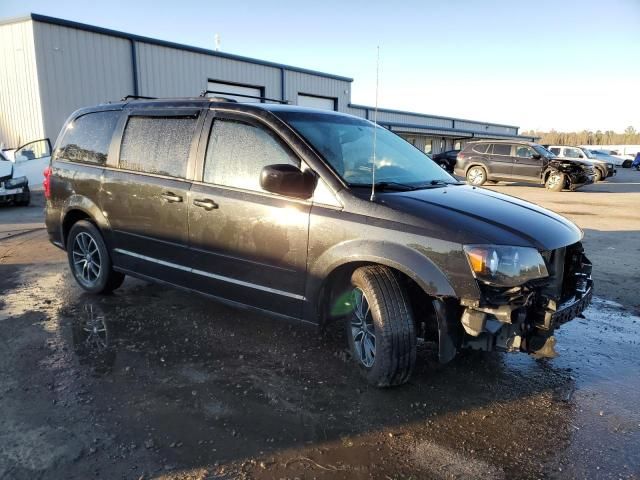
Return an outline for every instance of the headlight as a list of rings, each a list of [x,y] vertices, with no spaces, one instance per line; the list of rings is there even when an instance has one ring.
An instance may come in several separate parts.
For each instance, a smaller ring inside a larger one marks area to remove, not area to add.
[[[472,271],[475,278],[492,285],[508,287],[517,286],[534,279],[548,277],[548,272],[544,260],[538,251],[534,248],[492,245],[466,245],[464,249]]]
[[[8,189],[12,189],[24,186],[26,186],[28,182],[28,180],[26,176],[22,176],[22,177],[13,178],[6,181],[5,184],[5,188]]]

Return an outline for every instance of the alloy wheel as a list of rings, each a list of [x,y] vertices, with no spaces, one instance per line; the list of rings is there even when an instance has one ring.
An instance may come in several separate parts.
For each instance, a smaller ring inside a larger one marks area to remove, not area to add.
[[[355,287],[352,293],[353,314],[351,320],[350,326],[356,354],[359,360],[365,367],[369,368],[375,363],[376,344],[375,329],[371,310],[367,299],[362,289]]]
[[[75,237],[72,251],[73,265],[77,278],[81,280],[86,286],[92,286],[98,279],[100,275],[102,266],[102,259],[96,242],[91,235],[85,232],[81,232]]]
[[[478,167],[475,167],[468,171],[467,178],[471,184],[475,185],[479,185],[483,183],[484,179],[484,173],[482,169]]]
[[[547,184],[550,189],[554,189],[555,188],[559,185],[562,180],[562,176],[560,173],[556,172],[552,172],[549,176],[547,182]]]

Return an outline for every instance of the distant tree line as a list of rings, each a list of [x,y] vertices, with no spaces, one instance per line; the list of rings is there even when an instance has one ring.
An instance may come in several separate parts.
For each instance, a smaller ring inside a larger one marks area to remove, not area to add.
[[[533,130],[523,131],[520,135],[540,137],[538,141],[540,144],[559,145],[609,145],[640,144],[640,132],[636,131],[632,125],[625,129],[623,133],[617,133],[611,130],[603,131],[599,130],[595,131],[584,130],[579,132],[560,132],[553,129],[549,132]]]

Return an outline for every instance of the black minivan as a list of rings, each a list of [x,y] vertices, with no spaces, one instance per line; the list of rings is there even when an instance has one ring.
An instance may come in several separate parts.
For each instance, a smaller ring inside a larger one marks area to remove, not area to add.
[[[265,103],[242,104],[218,98],[124,101],[76,111],[64,125],[45,175],[46,223],[51,242],[67,251],[70,269],[79,285],[88,292],[103,293],[119,288],[127,274],[207,295],[228,303],[325,326],[332,321],[344,322],[352,356],[367,380],[378,387],[406,383],[415,363],[417,338],[437,342],[440,361],[449,362],[461,348],[527,352],[542,356],[553,356],[554,328],[582,313],[592,296],[591,267],[581,246],[582,232],[573,223],[552,212],[520,200],[459,182],[403,139],[369,121],[341,113]]]

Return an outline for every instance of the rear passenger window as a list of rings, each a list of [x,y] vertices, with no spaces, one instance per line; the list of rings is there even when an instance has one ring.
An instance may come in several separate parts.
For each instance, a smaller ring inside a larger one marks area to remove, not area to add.
[[[155,117],[131,116],[124,131],[120,154],[120,168],[141,172],[181,178],[185,178],[190,148],[196,126],[197,118],[193,117]]]
[[[511,145],[507,144],[493,144],[493,154],[498,155],[504,155],[509,156],[511,151]]]
[[[277,164],[288,164],[299,166],[300,162],[295,155],[272,134],[264,129],[253,125],[238,121],[217,119],[214,123],[211,131],[207,148],[204,170],[204,182],[257,191],[262,191],[259,181],[262,168],[268,165]]]
[[[549,149],[553,154],[558,155],[560,154],[560,148],[554,147],[556,148],[551,148]]]
[[[103,111],[83,115],[68,123],[56,153],[56,158],[77,162],[102,165],[106,163],[109,148],[115,128],[121,113],[117,111]]]

